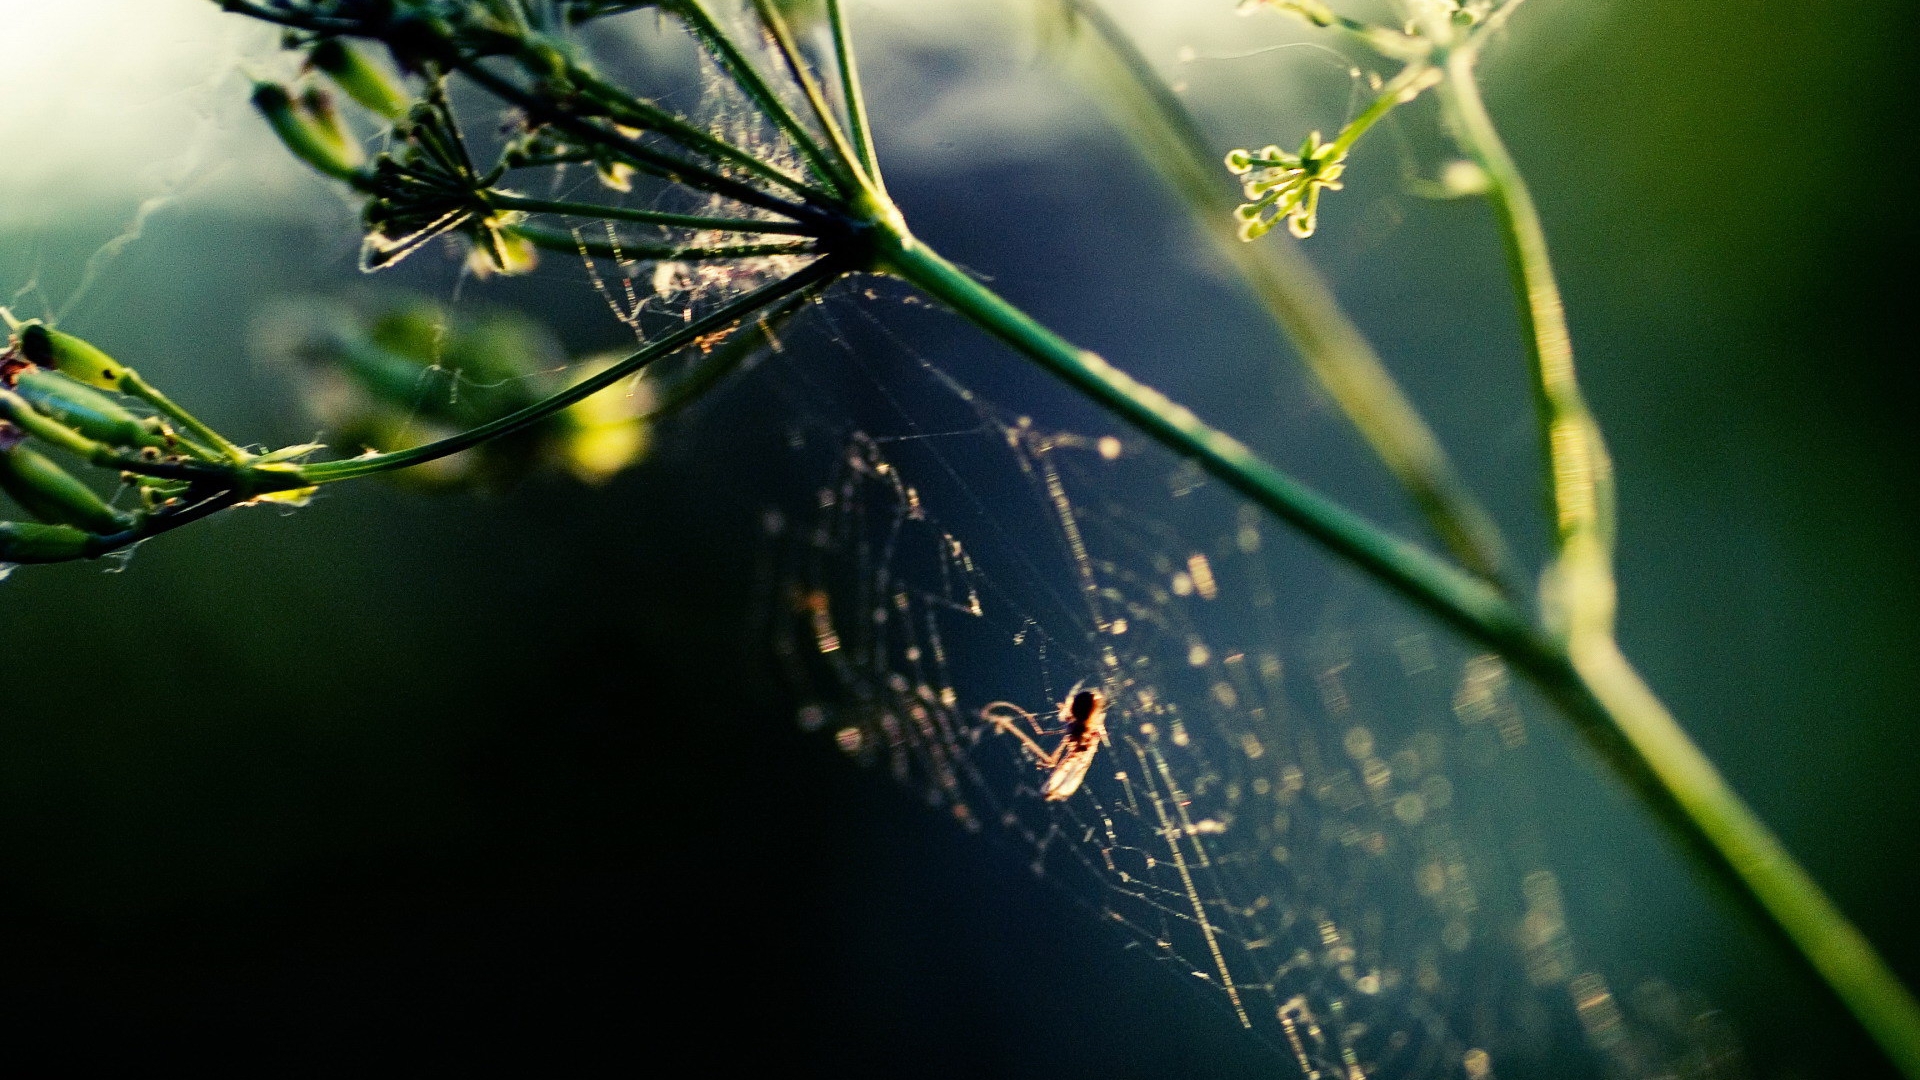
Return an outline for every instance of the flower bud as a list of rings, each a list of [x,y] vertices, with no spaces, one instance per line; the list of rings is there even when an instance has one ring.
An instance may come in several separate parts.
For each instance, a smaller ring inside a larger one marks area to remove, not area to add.
[[[75,526],[97,534],[121,531],[131,523],[129,518],[112,509],[90,488],[43,455],[23,443],[0,451],[0,485],[18,504],[36,517],[51,524]]]
[[[328,38],[316,44],[309,55],[313,66],[323,72],[344,92],[363,107],[390,120],[397,120],[406,114],[411,98],[404,85],[377,65],[352,45],[338,38]]]
[[[120,388],[128,370],[101,350],[80,338],[49,328],[40,322],[28,322],[19,329],[20,351],[27,359],[43,368],[51,368],[76,381],[99,389],[116,390]]]
[[[90,556],[90,537],[88,533],[70,526],[29,523],[0,522],[0,563],[48,563],[69,561]]]
[[[323,121],[298,108],[287,88],[277,84],[263,82],[256,85],[252,100],[256,108],[268,122],[287,149],[323,174],[344,180],[353,179],[358,164],[357,153],[351,153],[334,130],[329,130]]]
[[[365,152],[359,141],[355,138],[336,105],[333,96],[320,86],[308,86],[300,95],[295,105],[312,124],[315,132],[337,151],[338,160],[349,163],[356,172],[365,163]]]
[[[168,440],[158,421],[136,415],[111,398],[57,371],[49,370],[31,370],[19,376],[15,389],[17,393],[42,413],[94,441],[112,446],[165,446]]]

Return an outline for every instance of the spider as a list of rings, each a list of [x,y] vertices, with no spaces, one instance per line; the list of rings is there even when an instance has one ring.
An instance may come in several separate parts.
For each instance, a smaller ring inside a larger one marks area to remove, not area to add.
[[[1060,740],[1051,752],[1045,751],[1034,738],[1015,723],[1015,715],[1024,720],[1036,735],[1051,735],[1033,715],[1017,705],[1003,701],[991,702],[980,711],[982,719],[1018,739],[1048,775],[1040,791],[1045,801],[1066,801],[1081,787],[1099,747],[1106,740],[1106,715],[1110,701],[1101,690],[1077,685],[1058,706],[1058,715],[1063,728]]]

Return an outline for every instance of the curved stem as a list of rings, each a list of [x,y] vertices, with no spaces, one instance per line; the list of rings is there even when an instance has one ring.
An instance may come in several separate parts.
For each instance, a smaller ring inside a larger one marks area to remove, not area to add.
[[[1367,522],[1258,459],[1248,448],[1090,352],[1073,347],[910,236],[902,233],[885,245],[883,266],[938,298],[1114,413],[1471,638],[1492,647],[1549,694],[1584,739],[1717,880],[1779,932],[1835,991],[1907,1076],[1920,1076],[1920,1011],[1884,962],[1730,787],[1618,652],[1610,635],[1579,635],[1567,643],[1542,633],[1507,599],[1484,582]]]
[[[661,153],[641,143],[577,115],[536,94],[532,94],[473,60],[462,60],[457,66],[463,74],[498,98],[525,111],[527,115],[549,123],[578,138],[603,147],[626,162],[652,174],[798,220],[830,220],[830,216],[808,205],[793,203],[701,165]]]
[[[1440,72],[1422,60],[1410,63],[1392,79],[1358,116],[1348,123],[1327,150],[1327,160],[1338,161],[1344,159],[1362,137],[1376,124],[1398,106],[1412,101],[1421,91],[1439,81]]]
[[[1682,809],[1728,873],[1744,884],[1743,897],[1837,996],[1903,1076],[1920,1079],[1920,1006],[1877,951],[1731,786],[1607,636],[1576,643],[1571,657],[1587,692],[1621,732],[1639,758],[1649,763],[1658,783]]]
[[[737,322],[791,298],[796,304],[807,292],[832,280],[847,268],[839,259],[821,258],[793,274],[757,288],[702,317],[679,326],[651,344],[581,382],[518,411],[447,438],[403,450],[302,467],[299,474],[309,483],[320,484],[409,467],[442,458],[530,427],[643,369],[649,363],[712,333],[726,330]]]
[[[672,114],[652,103],[640,100],[576,65],[570,65],[568,78],[607,110],[617,122],[657,131],[694,150],[709,154],[757,174],[815,203],[831,202],[834,196],[805,183],[759,157]]]
[[[1332,502],[1264,461],[1238,440],[1206,424],[1189,410],[1121,371],[1096,354],[1071,345],[906,232],[882,231],[881,267],[921,288],[1078,389],[1106,409],[1199,466],[1236,491],[1391,586],[1455,628],[1504,651],[1550,657],[1555,646],[1539,636],[1521,611],[1489,584]]]
[[[247,459],[246,453],[203,422],[146,382],[133,369],[124,369],[121,387],[122,391],[146,402],[193,434],[203,443],[216,450],[233,464],[244,464]]]
[[[97,558],[123,549],[230,508],[244,501],[243,493],[232,490],[219,492],[183,509],[151,515],[133,527],[117,533],[95,535],[88,539],[86,558]]]

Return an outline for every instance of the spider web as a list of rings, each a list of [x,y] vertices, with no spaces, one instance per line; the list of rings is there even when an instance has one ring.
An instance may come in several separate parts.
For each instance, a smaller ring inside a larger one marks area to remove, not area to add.
[[[1738,1049],[1715,1012],[1656,978],[1617,980],[1584,954],[1542,826],[1534,777],[1546,774],[1529,704],[1498,659],[1475,652],[1156,448],[1112,430],[1069,430],[1003,406],[916,349],[893,325],[903,319],[949,320],[883,285],[815,307],[807,346],[772,352],[756,390],[778,394],[786,453],[808,478],[764,517],[773,558],[774,650],[805,703],[797,719],[861,764],[881,770],[961,829],[1003,837],[1031,869],[1187,982],[1201,988],[1303,1080],[1494,1076],[1727,1077],[1743,1075]],[[781,259],[690,266],[591,253],[582,234],[581,267],[595,297],[636,339],[793,268]],[[1009,702],[1037,719],[1043,748],[1060,740],[1059,706],[1077,686],[1105,693],[1108,735],[1079,791],[1063,801],[1042,796],[1047,773],[1022,741],[984,717],[990,703]],[[713,68],[697,59],[698,111],[709,128],[796,171],[799,164]],[[657,64],[674,35],[648,34],[640,19],[605,52],[646,56],[631,76],[684,81],[689,71]],[[728,212],[638,185],[627,201],[692,212]],[[596,180],[556,171],[548,195]]]
[[[813,474],[802,495],[766,515],[777,560],[775,649],[807,703],[798,720],[967,829],[1003,837],[1040,876],[1157,959],[1174,978],[1203,988],[1300,1078],[1737,1076],[1739,1055],[1711,1012],[1657,981],[1623,986],[1586,957],[1534,809],[1541,748],[1529,705],[1496,659],[1473,653],[1149,445],[1110,431],[1076,431],[1002,407],[886,331],[838,325],[871,305],[868,297],[817,309],[839,361],[820,364],[819,350],[774,353],[767,382],[783,396],[792,458]],[[590,252],[584,230],[578,271],[613,318],[637,339],[792,268],[773,261],[686,266]],[[1019,740],[981,717],[989,702],[1013,702],[1047,725],[1073,686],[1099,687],[1109,700],[1108,737],[1078,793],[1057,803],[1041,797],[1045,774]],[[715,130],[794,167],[705,67],[696,106]],[[663,45],[640,19],[632,37],[609,41],[656,65]],[[597,182],[589,168],[553,172],[541,194],[564,195]],[[641,186],[627,203],[692,212],[714,209]],[[666,62],[647,75],[671,83],[687,70]]]
[[[894,780],[961,827],[1010,840],[1030,868],[1160,961],[1175,977],[1200,986],[1304,1078],[1742,1075],[1738,1051],[1717,1015],[1655,978],[1620,986],[1582,953],[1532,790],[1543,752],[1530,705],[1499,660],[1468,648],[1151,445],[1102,431],[1062,431],[997,406],[881,328],[888,347],[864,347],[835,303],[820,309],[848,358],[840,366],[784,357],[772,363],[794,424],[786,441],[820,469],[811,497],[766,517],[778,564],[776,652],[805,701],[798,722]],[[1079,792],[1061,802],[1041,797],[1047,772],[1020,740],[982,716],[987,704],[1005,700],[1034,715],[1043,749],[1059,741],[1061,703],[1077,685],[1106,693],[1108,736]]]

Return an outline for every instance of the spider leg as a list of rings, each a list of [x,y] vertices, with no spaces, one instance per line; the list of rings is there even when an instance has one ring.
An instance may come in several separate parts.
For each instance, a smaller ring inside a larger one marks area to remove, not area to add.
[[[1057,747],[1051,754],[1044,750],[1035,739],[1020,728],[1006,712],[1015,713],[1026,721],[1036,734],[1046,734],[1032,714],[1015,704],[1004,701],[997,701],[984,706],[980,713],[981,718],[1005,733],[1014,736],[1035,757],[1043,768],[1052,769],[1058,762],[1061,750]]]

